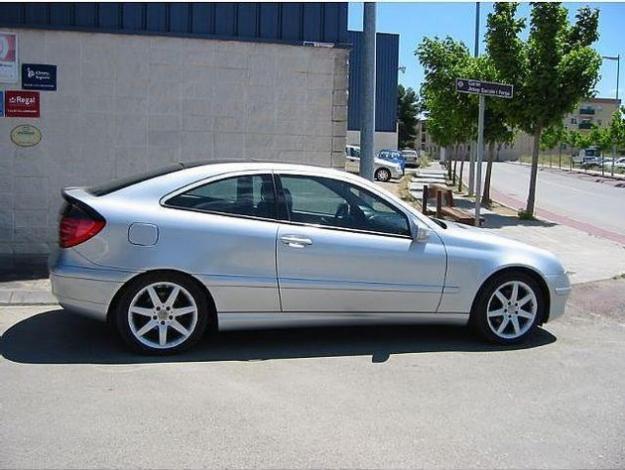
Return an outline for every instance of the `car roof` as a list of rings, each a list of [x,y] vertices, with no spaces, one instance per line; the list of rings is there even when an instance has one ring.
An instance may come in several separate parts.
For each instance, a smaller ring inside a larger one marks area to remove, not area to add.
[[[266,172],[284,171],[321,176],[337,177],[350,180],[361,180],[357,176],[349,174],[342,170],[321,166],[275,162],[231,159],[227,160],[200,162],[183,162],[171,165],[161,170],[153,170],[142,175],[132,176],[91,188],[87,188],[87,192],[94,196],[115,196],[150,197],[161,196],[182,187],[216,176],[247,171],[256,172],[268,171]]]

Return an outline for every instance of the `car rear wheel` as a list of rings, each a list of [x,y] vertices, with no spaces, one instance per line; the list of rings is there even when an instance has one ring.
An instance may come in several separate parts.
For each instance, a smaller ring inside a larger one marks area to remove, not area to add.
[[[141,277],[127,287],[118,304],[116,315],[117,328],[123,340],[135,351],[151,354],[166,354],[178,352],[193,346],[201,337],[207,328],[208,320],[208,305],[205,295],[195,283],[184,275],[172,273],[168,274],[152,274]]]
[[[376,171],[375,176],[376,180],[383,182],[390,180],[391,176],[391,174],[389,170],[385,168],[381,168]]]
[[[541,288],[533,278],[522,272],[510,272],[494,277],[485,284],[478,295],[470,318],[474,327],[481,336],[489,341],[501,344],[511,344],[521,342],[533,333],[543,317],[545,309],[545,303]]]

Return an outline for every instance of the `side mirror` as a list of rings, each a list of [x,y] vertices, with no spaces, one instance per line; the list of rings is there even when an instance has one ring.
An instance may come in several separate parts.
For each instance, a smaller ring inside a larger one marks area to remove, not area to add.
[[[411,218],[410,221],[410,228],[413,240],[417,242],[424,242],[429,238],[430,234],[430,229],[418,225],[415,220]]]
[[[415,241],[419,242],[423,242],[427,241],[430,235],[430,229],[422,227],[417,227],[417,233],[415,237],[414,238]]]

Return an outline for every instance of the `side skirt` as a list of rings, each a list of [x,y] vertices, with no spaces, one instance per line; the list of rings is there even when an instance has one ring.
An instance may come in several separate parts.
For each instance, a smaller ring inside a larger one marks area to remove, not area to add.
[[[469,322],[469,313],[397,313],[391,312],[375,313],[311,312],[227,312],[218,314],[219,330],[254,329],[264,329],[294,327],[304,327],[338,325],[345,326],[356,325],[397,324],[395,325],[410,324],[465,325]]]

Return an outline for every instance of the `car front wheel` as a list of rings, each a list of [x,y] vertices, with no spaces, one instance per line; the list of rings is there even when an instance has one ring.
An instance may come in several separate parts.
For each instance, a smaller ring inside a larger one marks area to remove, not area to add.
[[[165,354],[177,352],[189,348],[199,340],[206,329],[208,321],[208,307],[205,295],[196,284],[185,276],[175,273],[169,274],[150,274],[142,277],[133,282],[127,287],[118,304],[116,314],[117,328],[123,340],[135,351],[151,354]]]
[[[535,279],[522,272],[510,272],[494,277],[485,284],[478,295],[471,316],[472,324],[481,336],[490,341],[501,344],[511,344],[521,342],[531,335],[541,321],[545,311],[545,303],[541,289]]]

